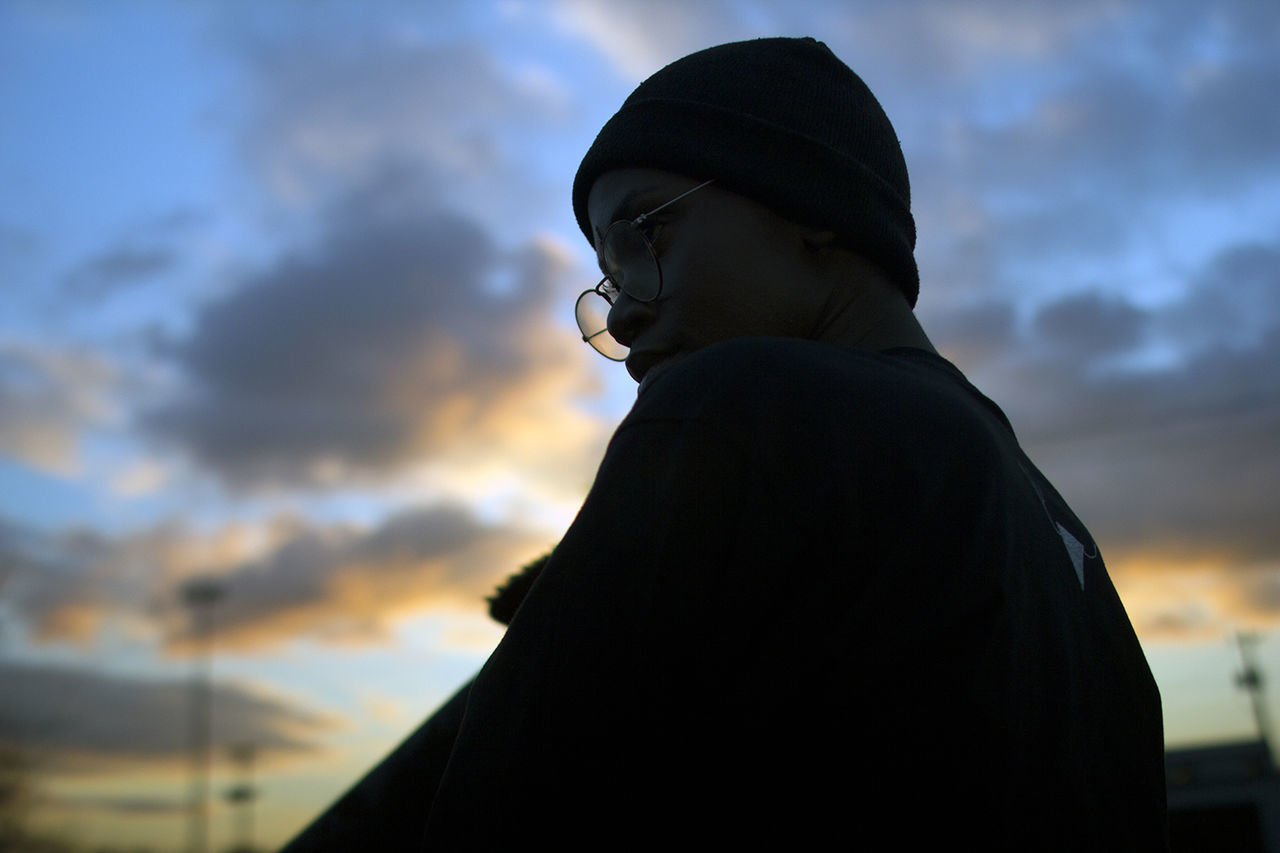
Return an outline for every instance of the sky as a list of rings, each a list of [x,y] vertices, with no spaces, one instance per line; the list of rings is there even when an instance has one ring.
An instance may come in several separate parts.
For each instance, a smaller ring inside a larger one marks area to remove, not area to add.
[[[36,794],[29,819],[76,842],[181,846],[193,640],[182,590],[195,579],[216,578],[225,594],[212,607],[214,792],[237,780],[232,747],[253,744],[257,842],[270,847],[289,838],[469,677],[501,636],[483,601],[499,582],[555,545],[582,501],[610,435],[635,398],[632,380],[579,341],[572,301],[599,273],[569,209],[571,177],[596,132],[636,84],[671,60],[711,44],[773,34],[817,36],[866,80],[896,125],[910,170],[922,284],[917,314],[940,350],[1004,408],[1027,450],[1094,532],[1162,690],[1170,746],[1254,737],[1249,701],[1234,685],[1238,632],[1252,632],[1264,681],[1280,673],[1280,531],[1275,492],[1280,474],[1280,208],[1280,5],[1266,0],[779,0],[549,0],[390,2],[0,0],[0,742],[19,749]],[[210,818],[215,846],[231,842],[232,815],[219,799]]]

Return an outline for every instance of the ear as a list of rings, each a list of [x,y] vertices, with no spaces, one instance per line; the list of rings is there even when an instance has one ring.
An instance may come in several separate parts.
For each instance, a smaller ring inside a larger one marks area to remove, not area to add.
[[[830,230],[808,229],[802,235],[802,239],[805,247],[811,251],[818,252],[831,248],[835,244],[836,236],[834,232]]]

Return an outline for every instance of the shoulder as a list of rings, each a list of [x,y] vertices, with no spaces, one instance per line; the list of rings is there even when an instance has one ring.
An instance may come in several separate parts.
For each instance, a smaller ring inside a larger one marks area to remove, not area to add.
[[[725,340],[700,349],[684,357],[667,370],[654,385],[670,385],[715,379],[717,384],[745,379],[759,380],[794,378],[836,370],[842,372],[862,366],[870,367],[868,360],[874,361],[874,352],[791,338],[763,337],[747,337]]]
[[[642,387],[636,409],[654,408],[698,411],[733,404],[771,402],[779,396],[798,396],[821,393],[835,384],[850,381],[856,374],[865,373],[869,379],[876,369],[858,351],[804,340],[779,338],[738,338],[717,343],[685,356]]]
[[[797,339],[773,338],[742,338],[720,342],[693,353],[671,366],[642,390],[632,414],[633,418],[730,418],[749,421],[761,416],[773,419],[798,416],[809,419],[824,413],[849,417],[855,415],[860,423],[903,418],[934,420],[939,414],[961,415],[966,409],[1002,418],[997,408],[973,388],[953,365],[937,355],[916,350],[879,352]]]
[[[938,355],[918,350],[871,351],[795,339],[745,338],[722,342],[694,353],[669,368],[643,391],[619,432],[646,431],[661,424],[664,435],[675,429],[740,447],[765,468],[845,469],[892,478],[906,475],[905,465],[933,472],[962,460],[982,468],[992,467],[1016,448],[1016,438],[999,408],[974,388],[957,368]]]

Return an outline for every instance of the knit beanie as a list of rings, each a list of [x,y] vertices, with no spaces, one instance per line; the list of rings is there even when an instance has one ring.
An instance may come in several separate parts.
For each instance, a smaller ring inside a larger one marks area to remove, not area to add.
[[[914,307],[920,284],[914,256],[915,236],[906,166],[895,130],[868,86],[823,43],[810,38],[764,38],[711,47],[677,60],[642,82],[601,130],[580,165],[573,186],[573,207],[579,226],[593,243],[586,201],[596,179],[610,170],[628,167],[659,168],[699,180],[714,179],[719,186],[755,200],[795,223],[834,230],[841,244],[881,267]]]

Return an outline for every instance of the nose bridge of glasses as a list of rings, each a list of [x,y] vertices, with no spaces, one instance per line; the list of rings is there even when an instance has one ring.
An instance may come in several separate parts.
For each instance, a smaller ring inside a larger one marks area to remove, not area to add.
[[[617,298],[620,292],[619,287],[610,275],[606,274],[598,283],[594,289],[596,293],[603,297],[605,301],[612,305]]]

